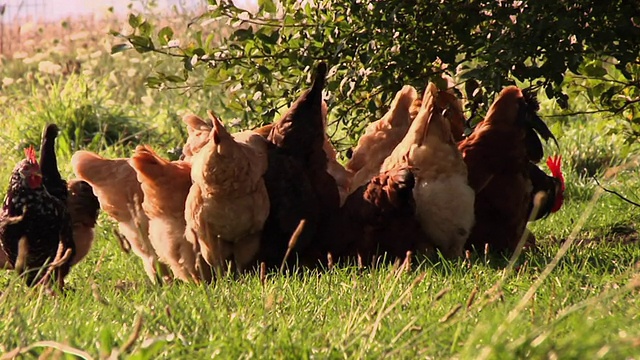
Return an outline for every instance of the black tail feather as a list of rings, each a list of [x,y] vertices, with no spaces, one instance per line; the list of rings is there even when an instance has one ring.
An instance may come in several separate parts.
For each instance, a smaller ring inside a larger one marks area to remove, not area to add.
[[[48,124],[43,131],[40,153],[40,166],[43,178],[43,183],[48,192],[55,197],[66,203],[68,193],[66,181],[62,179],[58,169],[57,160],[55,150],[55,141],[59,133],[59,129],[56,124]]]

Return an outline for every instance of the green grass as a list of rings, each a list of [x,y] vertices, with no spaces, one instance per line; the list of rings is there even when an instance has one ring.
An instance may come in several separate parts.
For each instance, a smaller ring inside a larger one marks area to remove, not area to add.
[[[603,184],[637,201],[640,193],[640,171],[635,163],[638,159],[638,145],[627,141],[618,130],[623,119],[595,117],[578,117],[552,123],[565,159],[566,201],[562,211],[530,226],[540,244],[539,251],[526,253],[511,263],[506,259],[475,254],[467,261],[415,260],[410,272],[389,265],[363,271],[354,267],[336,268],[324,273],[302,272],[288,277],[270,273],[264,280],[257,275],[223,279],[209,287],[177,283],[161,287],[151,285],[144,273],[139,258],[121,251],[113,234],[114,224],[101,213],[94,247],[87,259],[74,268],[68,278],[69,292],[54,297],[26,287],[13,272],[0,273],[0,351],[8,356],[20,353],[27,359],[51,353],[51,347],[99,358],[115,357],[137,359],[173,358],[333,358],[485,358],[500,359],[543,358],[580,359],[640,357],[640,249],[637,232],[640,210],[598,189],[591,176],[596,175]],[[137,142],[149,143],[163,155],[174,157],[186,134],[180,118],[187,110],[203,115],[211,107],[228,119],[238,116],[220,106],[221,96],[209,93],[156,92],[143,87],[143,76],[156,59],[127,53],[116,56],[79,46],[65,56],[83,59],[80,75],[49,75],[38,71],[38,64],[3,58],[0,79],[13,78],[14,82],[0,89],[0,180],[0,194],[4,196],[6,181],[25,144],[38,144],[43,124],[54,121],[63,129],[58,148],[62,173],[71,177],[69,158],[75,150],[85,147],[109,157],[128,156]],[[49,53],[45,45],[42,58],[63,61],[67,57]],[[557,111],[550,102],[542,102],[543,116]],[[606,174],[612,166],[618,170]]]

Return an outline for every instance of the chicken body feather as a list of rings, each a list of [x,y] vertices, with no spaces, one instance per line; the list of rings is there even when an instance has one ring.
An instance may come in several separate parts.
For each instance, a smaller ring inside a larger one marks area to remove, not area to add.
[[[408,251],[415,253],[427,254],[431,252],[432,248],[417,219],[415,212],[416,208],[413,193],[415,178],[412,172],[407,168],[389,170],[376,176],[350,194],[331,224],[326,240],[328,251],[336,262],[345,261],[352,262],[358,258],[366,264],[373,259],[377,261],[377,256],[385,256],[386,260],[404,259]]]
[[[81,261],[88,253],[92,247],[94,236],[94,229],[99,211],[99,203],[88,183],[80,180],[73,180],[68,182],[61,177],[58,169],[55,148],[55,141],[60,131],[56,124],[48,124],[43,131],[40,155],[40,162],[43,178],[43,183],[48,192],[66,204],[71,217],[73,233],[73,240],[75,244],[75,255],[71,261],[72,266]]]
[[[40,163],[43,179],[43,183],[48,192],[65,203],[67,202],[68,192],[68,187],[67,182],[63,179],[58,170],[57,159],[55,151],[55,141],[59,132],[57,125],[53,124],[48,124],[43,131],[40,152]]]
[[[73,237],[76,248],[76,254],[72,260],[71,265],[74,265],[81,261],[89,252],[92,246],[94,238],[94,230],[99,214],[100,205],[98,198],[94,195],[92,187],[86,181],[75,179],[68,181],[68,191],[67,206],[69,210],[71,218],[73,230]]]
[[[71,261],[75,255],[75,246],[69,212],[64,202],[58,198],[48,193],[43,183],[40,167],[35,157],[35,151],[32,147],[25,151],[27,158],[18,163],[12,173],[9,186],[0,216],[0,244],[12,267],[25,276],[28,285],[32,286],[42,281],[48,281],[47,273],[51,271],[58,286],[62,289],[64,285],[64,279],[71,267]]]
[[[323,236],[320,232],[325,231],[329,220],[339,209],[341,200],[336,179],[328,173],[328,158],[323,146],[326,141],[326,113],[323,109],[322,93],[328,66],[324,63],[319,63],[315,71],[313,83],[310,89],[305,90],[282,117],[274,123],[267,139],[275,146],[277,152],[295,162],[303,171],[314,193],[311,197],[315,197],[318,205],[317,229],[318,233],[310,243],[297,245],[300,263],[310,265],[317,264],[319,259],[326,257],[322,250],[323,246],[322,242]],[[292,234],[285,239],[276,239],[277,243],[288,242]],[[266,185],[271,188],[271,183]],[[298,227],[298,223],[292,226]]]

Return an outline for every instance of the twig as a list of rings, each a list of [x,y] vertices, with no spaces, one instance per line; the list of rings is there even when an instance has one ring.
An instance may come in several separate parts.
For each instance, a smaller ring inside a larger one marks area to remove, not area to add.
[[[635,202],[625,197],[619,193],[613,190],[608,189],[601,185],[597,178],[594,176],[591,178],[593,178],[597,185],[599,187],[604,191],[608,193],[612,194],[618,197],[624,201],[637,207],[640,207],[640,203]]]
[[[299,223],[296,229],[292,235],[289,242],[288,247],[280,267],[280,273],[283,273],[287,260],[296,244],[304,228],[306,223],[306,219],[302,219]]]
[[[556,114],[548,115],[543,116],[547,118],[562,117],[571,116],[582,115],[586,115],[599,113],[610,112],[610,110],[604,109],[600,109],[596,110],[578,111],[567,113]]]
[[[127,353],[133,346],[139,337],[142,327],[143,322],[143,318],[141,313],[139,313],[135,321],[134,327],[133,331],[125,343],[121,346],[119,350],[121,354]]]
[[[15,358],[19,355],[24,354],[29,352],[33,349],[39,347],[52,348],[77,357],[88,360],[93,358],[90,354],[84,351],[58,342],[52,341],[40,341],[23,348],[19,347],[7,353],[0,358],[0,360],[11,359]]]

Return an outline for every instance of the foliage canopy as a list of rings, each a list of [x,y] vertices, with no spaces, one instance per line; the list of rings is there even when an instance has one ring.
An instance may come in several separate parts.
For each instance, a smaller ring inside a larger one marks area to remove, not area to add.
[[[113,47],[113,53],[133,48],[140,52],[162,53],[181,63],[181,72],[174,66],[149,77],[146,82],[150,87],[171,88],[216,87],[229,95],[228,107],[244,117],[243,122],[252,124],[271,121],[280,108],[287,106],[307,79],[307,69],[320,59],[329,62],[328,100],[332,113],[348,135],[355,135],[388,104],[397,90],[407,83],[421,90],[429,79],[442,83],[441,72],[452,76],[465,92],[470,117],[482,114],[489,102],[488,97],[510,83],[544,89],[547,97],[555,99],[562,109],[570,109],[570,96],[586,95],[596,110],[622,113],[640,129],[640,8],[636,2],[620,0],[604,3],[596,0],[574,1],[567,0],[507,1],[467,0],[441,1],[409,0],[395,1],[373,0],[259,1],[259,11],[253,14],[235,7],[230,1],[212,0],[206,11],[190,23],[187,42],[176,42],[178,31],[166,26],[156,32],[152,23],[138,15],[130,14],[131,33],[113,33],[127,41]],[[219,36],[212,24],[228,24],[232,29],[228,36]]]

